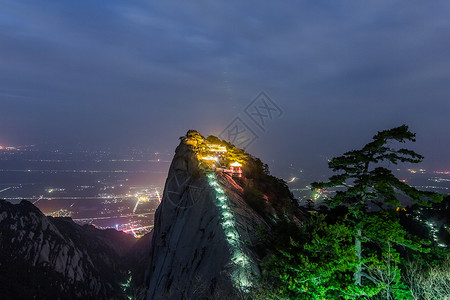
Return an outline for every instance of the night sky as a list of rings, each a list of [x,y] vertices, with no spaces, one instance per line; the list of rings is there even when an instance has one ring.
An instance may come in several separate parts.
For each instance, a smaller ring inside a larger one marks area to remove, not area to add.
[[[258,137],[247,149],[271,165],[292,163],[300,167],[326,166],[326,159],[364,145],[378,131],[406,123],[417,136],[417,142],[408,146],[425,156],[423,166],[442,170],[450,168],[450,1],[305,1],[301,2],[257,1],[139,1],[69,1],[65,0],[45,1],[0,0],[0,145],[47,144],[125,147],[129,146],[150,147],[162,152],[173,152],[179,137],[189,129],[196,129],[205,135],[219,134],[238,116]],[[280,110],[260,128],[245,114],[245,108],[263,90]]]

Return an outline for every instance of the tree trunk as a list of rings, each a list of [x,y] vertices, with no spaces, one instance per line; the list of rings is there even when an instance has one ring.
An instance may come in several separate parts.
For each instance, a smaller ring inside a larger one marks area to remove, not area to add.
[[[355,253],[357,257],[358,261],[357,269],[356,270],[354,274],[355,285],[361,285],[362,269],[362,264],[361,243],[362,231],[360,227],[357,227],[356,231],[355,244]]]

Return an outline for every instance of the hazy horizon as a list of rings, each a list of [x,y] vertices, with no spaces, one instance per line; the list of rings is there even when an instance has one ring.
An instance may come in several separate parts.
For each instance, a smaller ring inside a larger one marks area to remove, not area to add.
[[[379,1],[373,3],[324,1],[320,3],[294,2],[281,6],[274,2],[261,3],[230,1],[223,3],[200,2],[179,4],[173,1],[158,3],[109,1],[105,4],[86,1],[51,1],[43,3],[5,0],[0,5],[0,55],[4,58],[0,63],[0,145],[51,144],[73,147],[79,144],[89,147],[151,147],[156,151],[173,153],[179,137],[194,128],[204,135],[220,135],[238,115],[257,137],[247,149],[270,165],[272,169],[282,165],[326,169],[327,159],[349,150],[362,147],[378,131],[406,124],[417,134],[417,142],[405,145],[425,156],[423,167],[450,170],[449,146],[450,46],[450,3],[444,0],[425,4],[418,1],[399,2]],[[261,127],[244,111],[263,90],[280,110]]]

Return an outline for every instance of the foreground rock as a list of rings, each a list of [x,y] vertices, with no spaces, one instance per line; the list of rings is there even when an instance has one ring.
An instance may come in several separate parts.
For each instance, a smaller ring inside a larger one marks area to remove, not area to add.
[[[127,299],[120,286],[120,282],[126,282],[127,270],[123,262],[122,257],[134,243],[134,237],[113,230],[99,230],[87,225],[81,226],[76,224],[69,218],[53,218],[44,216],[41,211],[28,201],[24,201],[16,205],[0,200],[0,299]]]

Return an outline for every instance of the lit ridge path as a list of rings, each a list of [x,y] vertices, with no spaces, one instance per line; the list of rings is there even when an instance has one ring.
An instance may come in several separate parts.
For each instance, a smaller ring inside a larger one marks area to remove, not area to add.
[[[137,233],[136,235],[136,231],[141,230],[147,230],[151,227],[153,227],[153,225],[148,225],[146,226],[138,227],[125,230],[123,230],[121,231],[127,233],[131,232],[132,233],[134,237],[138,238],[139,237]]]
[[[140,200],[139,198],[135,205],[133,211],[134,214],[135,212],[140,201]]]
[[[209,186],[215,191],[216,197],[216,205],[219,209],[221,213],[221,218],[222,220],[221,225],[226,237],[226,239],[230,247],[232,256],[232,261],[234,269],[232,276],[235,286],[239,288],[248,287],[252,286],[248,270],[249,260],[245,254],[239,234],[236,228],[235,220],[227,198],[225,193],[219,184],[216,175],[213,173],[208,173],[207,176]]]
[[[159,192],[157,188],[155,188],[155,191],[157,195],[159,203],[161,203],[161,198]]]
[[[153,212],[149,213],[145,213],[133,214],[135,213],[130,214],[115,216],[96,217],[89,218],[85,218],[73,219],[73,221],[81,221],[100,220],[112,219],[121,218],[131,217],[147,215],[152,215],[155,213]]]
[[[141,201],[141,200],[139,197],[134,207],[133,212],[134,213],[135,213],[138,206]],[[161,200],[160,195],[156,187],[155,190],[155,191],[157,195],[157,200],[158,198],[159,203],[161,203]]]
[[[2,190],[0,190],[0,193],[5,191],[11,189],[11,187],[8,187]]]

